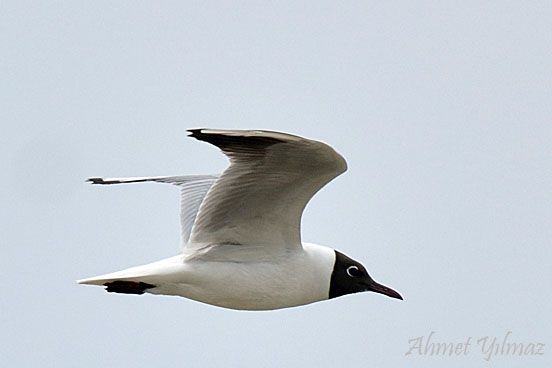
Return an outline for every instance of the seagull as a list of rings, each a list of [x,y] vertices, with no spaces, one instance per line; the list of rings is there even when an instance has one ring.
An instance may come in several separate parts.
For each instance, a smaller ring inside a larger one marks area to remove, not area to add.
[[[346,160],[327,144],[286,133],[256,130],[189,129],[189,136],[216,146],[229,158],[230,164],[221,175],[167,176],[127,178],[88,178],[89,183],[105,185],[144,182],[168,183],[181,188],[181,251],[178,255],[152,263],[78,281],[77,283],[102,286],[109,292],[128,294],[155,294],[179,296],[220,307],[238,310],[271,310],[299,306],[360,292],[371,291],[402,300],[401,295],[392,289],[376,282],[368,273],[363,265],[333,248],[301,241],[300,229],[302,213],[311,197],[334,178],[347,170]]]

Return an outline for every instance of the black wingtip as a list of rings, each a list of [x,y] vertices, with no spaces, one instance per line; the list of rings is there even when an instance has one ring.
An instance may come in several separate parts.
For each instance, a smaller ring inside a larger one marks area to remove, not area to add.
[[[85,181],[88,182],[89,182],[93,184],[107,185],[110,184],[119,184],[123,182],[119,180],[106,180],[102,178],[98,177],[92,177],[94,178],[89,178]]]
[[[188,129],[189,136],[201,141],[203,141],[215,145],[224,151],[228,150],[237,152],[241,151],[250,153],[256,151],[261,151],[267,147],[279,143],[284,143],[285,140],[271,136],[257,135],[258,132],[254,131],[240,130],[225,130],[198,128],[200,129]]]
[[[103,178],[96,177],[92,177],[87,179],[86,178],[86,182],[89,182],[93,184],[105,184],[105,182]]]
[[[200,137],[204,135],[205,134],[201,132],[205,129],[203,128],[199,128],[195,129],[188,129],[187,132],[189,133],[188,136],[188,137],[192,137],[197,139],[200,140]]]

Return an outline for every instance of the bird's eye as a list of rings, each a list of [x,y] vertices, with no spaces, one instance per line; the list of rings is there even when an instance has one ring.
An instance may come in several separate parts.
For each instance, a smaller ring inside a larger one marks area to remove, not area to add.
[[[354,266],[349,266],[346,271],[349,276],[352,277],[357,277],[361,276],[361,273],[358,267],[353,265]]]

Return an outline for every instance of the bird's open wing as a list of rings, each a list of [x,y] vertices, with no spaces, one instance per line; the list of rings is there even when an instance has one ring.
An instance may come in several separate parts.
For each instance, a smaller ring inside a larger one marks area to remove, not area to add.
[[[313,195],[327,183],[347,169],[346,161],[329,146],[320,142],[282,133],[262,131],[195,129],[189,131],[191,136],[219,147],[230,158],[230,165],[212,186],[201,204],[193,227],[188,246],[211,244],[233,244],[295,248],[301,245],[300,227],[301,215],[307,203]]]
[[[173,184],[181,188],[181,210],[180,214],[181,224],[181,237],[182,245],[185,246],[188,242],[193,225],[200,205],[208,191],[216,180],[218,176],[208,175],[196,175],[192,176],[170,176],[148,177],[126,178],[91,178],[87,179],[94,184],[115,184],[145,182],[156,182]]]

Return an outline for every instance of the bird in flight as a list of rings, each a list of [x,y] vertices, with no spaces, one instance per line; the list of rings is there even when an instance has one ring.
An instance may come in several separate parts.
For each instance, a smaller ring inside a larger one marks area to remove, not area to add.
[[[179,296],[221,307],[240,310],[270,310],[298,306],[360,292],[371,291],[402,300],[401,294],[373,280],[362,264],[331,248],[302,241],[300,232],[301,218],[304,208],[313,195],[334,178],[347,170],[347,164],[343,157],[328,145],[321,142],[279,132],[250,130],[188,129],[191,137],[217,146],[230,159],[230,165],[221,175],[171,176],[131,178],[89,178],[93,184],[112,184],[146,182],[169,183],[181,188],[181,230],[182,252],[176,256],[152,263],[78,281],[77,283],[104,286],[108,292],[131,294],[147,293]]]

